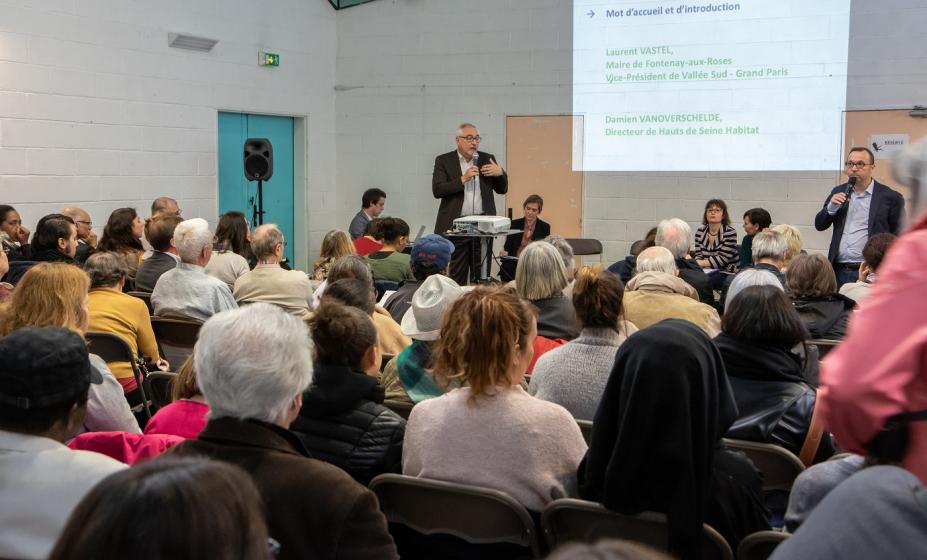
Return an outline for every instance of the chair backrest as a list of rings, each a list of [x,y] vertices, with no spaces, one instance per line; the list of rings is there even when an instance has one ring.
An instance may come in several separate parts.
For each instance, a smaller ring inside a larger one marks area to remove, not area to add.
[[[565,498],[552,501],[543,512],[541,519],[542,528],[548,544],[551,548],[566,542],[573,541],[592,543],[604,538],[614,538],[628,540],[640,543],[662,550],[667,550],[669,537],[667,519],[663,513],[645,512],[635,515],[626,515],[611,511],[600,504],[582,500]],[[707,524],[703,524],[702,558],[708,559],[733,560],[733,554],[728,544],[718,532]]]
[[[388,363],[394,358],[395,358],[395,354],[389,354],[383,353],[385,354],[381,354],[381,361],[379,370],[380,370],[381,374],[385,369]]]
[[[819,359],[823,360],[825,356],[839,345],[842,341],[838,340],[822,339],[811,339],[806,342],[815,346],[818,348]]]
[[[381,509],[390,523],[398,523],[424,535],[443,534],[451,535],[473,544],[507,543],[529,548],[536,559],[540,554],[540,545],[534,524],[528,511],[518,502],[506,493],[496,490],[456,483],[432,480],[393,474],[382,474],[372,480],[369,487],[378,497]]]
[[[151,320],[153,331],[157,340],[160,354],[170,363],[172,369],[179,369],[181,365],[193,351],[202,323],[198,321],[152,316]]]
[[[144,301],[148,308],[149,315],[154,315],[153,307],[151,301],[151,293],[147,292],[137,291],[131,291],[127,294],[137,298],[138,298]]]
[[[753,533],[744,538],[739,544],[737,550],[737,560],[765,560],[770,557],[777,546],[790,537],[789,533],[768,530]]]
[[[139,365],[138,358],[124,339],[114,333],[87,331],[84,336],[88,343],[90,352],[99,355],[105,362],[128,362],[131,366],[140,397],[141,405],[146,417],[150,419],[152,414],[146,388],[146,379],[143,379]]]
[[[805,468],[799,458],[789,451],[777,445],[725,438],[723,442],[730,448],[741,451],[746,455],[763,474],[763,490],[766,492],[780,490],[789,492],[795,479]]]
[[[412,409],[414,405],[411,403],[387,399],[383,403],[384,406],[396,413],[406,420],[409,418]]]
[[[589,238],[570,238],[564,240],[573,248],[574,255],[578,256],[587,255],[598,255],[602,253],[603,246],[600,240]]]
[[[580,428],[585,441],[588,446],[591,439],[593,425],[592,421],[586,420],[577,419],[576,421]]]
[[[156,408],[161,408],[172,402],[171,393],[173,383],[178,374],[174,372],[167,372],[158,371],[149,373],[148,380],[150,387],[150,397]]]

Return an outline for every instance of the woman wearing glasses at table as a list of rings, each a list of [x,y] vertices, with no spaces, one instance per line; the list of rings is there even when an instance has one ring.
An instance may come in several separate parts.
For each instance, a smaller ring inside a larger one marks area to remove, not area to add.
[[[839,286],[858,279],[860,265],[862,261],[862,251],[870,236],[880,233],[891,233],[897,235],[901,233],[905,202],[901,194],[872,178],[876,160],[872,151],[864,147],[850,148],[844,167],[849,181],[833,188],[822,208],[815,217],[814,224],[817,231],[824,231],[834,225],[828,256],[835,269]]]
[[[705,269],[714,269],[708,274],[714,289],[720,289],[723,284],[725,276],[721,273],[735,273],[739,260],[739,253],[737,245],[737,231],[732,227],[727,207],[724,201],[718,198],[707,201],[703,215],[703,223],[697,230],[695,236],[695,258],[700,266]]]

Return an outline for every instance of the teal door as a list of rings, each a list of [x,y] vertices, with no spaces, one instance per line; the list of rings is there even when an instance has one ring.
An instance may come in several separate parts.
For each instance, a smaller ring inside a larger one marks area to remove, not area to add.
[[[288,243],[284,251],[288,259],[293,263],[294,217],[294,127],[293,118],[224,112],[219,112],[218,165],[218,206],[220,214],[232,210],[238,210],[245,214],[253,230],[256,222],[257,192],[258,183],[246,180],[243,169],[243,148],[246,138],[268,138],[273,146],[273,176],[263,184],[264,223],[278,224]]]

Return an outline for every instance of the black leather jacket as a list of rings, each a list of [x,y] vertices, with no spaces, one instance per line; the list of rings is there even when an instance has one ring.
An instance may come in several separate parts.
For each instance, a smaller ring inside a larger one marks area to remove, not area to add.
[[[384,399],[384,389],[375,378],[347,367],[315,364],[313,382],[303,397],[303,405],[297,418],[290,427],[313,457],[340,467],[365,486],[374,477],[385,472],[401,472],[402,443],[404,438],[405,420],[381,404]]]
[[[809,331],[812,338],[829,339],[842,339],[845,335],[851,312],[855,305],[854,301],[841,294],[832,294],[823,298],[807,299],[794,298],[793,303],[794,307],[798,312]]]

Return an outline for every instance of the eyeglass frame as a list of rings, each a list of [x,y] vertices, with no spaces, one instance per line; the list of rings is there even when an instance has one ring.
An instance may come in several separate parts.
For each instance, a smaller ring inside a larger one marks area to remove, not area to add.
[[[858,168],[859,169],[863,169],[870,166],[874,165],[874,163],[865,162],[859,161],[845,161],[844,164],[845,168],[850,169]]]
[[[483,138],[479,135],[475,135],[477,136],[470,135],[464,136],[458,135],[457,137],[458,139],[462,139],[468,142],[473,142],[480,143],[482,139]]]

